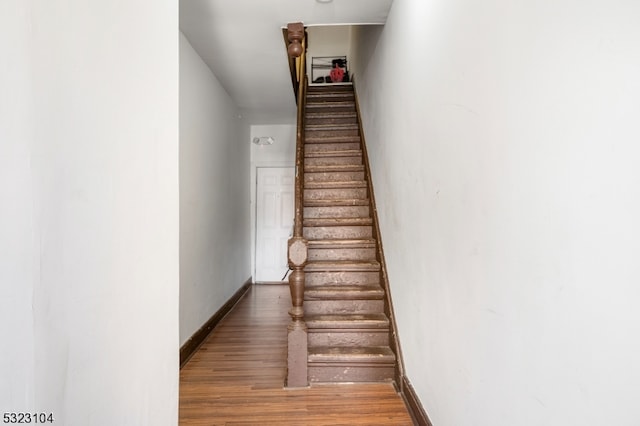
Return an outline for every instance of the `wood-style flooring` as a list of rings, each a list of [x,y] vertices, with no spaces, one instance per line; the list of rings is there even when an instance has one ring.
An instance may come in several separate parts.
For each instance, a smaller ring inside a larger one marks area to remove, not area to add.
[[[287,312],[291,302],[287,285],[254,285],[211,334],[180,372],[180,425],[333,425],[411,425],[412,421],[402,400],[391,384],[323,384],[304,389],[287,390],[283,388],[286,371],[286,329],[289,319]]]

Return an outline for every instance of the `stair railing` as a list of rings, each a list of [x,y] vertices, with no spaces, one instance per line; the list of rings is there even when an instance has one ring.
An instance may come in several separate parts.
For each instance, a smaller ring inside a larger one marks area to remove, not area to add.
[[[305,31],[302,23],[288,24],[289,56],[295,58],[297,88],[295,88],[297,104],[296,161],[295,176],[295,211],[293,237],[288,240],[288,263],[292,272],[289,277],[289,283],[292,302],[292,306],[289,311],[291,321],[288,327],[288,351],[286,387],[308,387],[307,365],[308,353],[308,332],[304,317],[303,301],[304,297],[305,279],[304,269],[308,258],[308,243],[303,234],[304,156],[305,115],[307,82],[306,67]]]

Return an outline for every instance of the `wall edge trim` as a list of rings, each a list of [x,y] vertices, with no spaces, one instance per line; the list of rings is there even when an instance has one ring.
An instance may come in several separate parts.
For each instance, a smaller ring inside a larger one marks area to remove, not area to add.
[[[422,426],[433,426],[421,402],[409,380],[406,376],[403,376],[402,381],[401,395],[410,414],[415,425]]]

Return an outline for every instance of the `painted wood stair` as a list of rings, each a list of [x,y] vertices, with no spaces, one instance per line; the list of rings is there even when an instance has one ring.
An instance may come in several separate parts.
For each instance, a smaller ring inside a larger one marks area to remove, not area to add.
[[[396,358],[390,346],[390,323],[385,311],[385,291],[381,285],[381,267],[377,257],[378,242],[375,237],[353,89],[351,85],[313,86],[308,88],[305,120],[303,218],[303,235],[309,242],[309,262],[305,268],[306,286],[304,301],[305,318],[309,334],[308,376],[310,382],[372,382],[393,380]]]

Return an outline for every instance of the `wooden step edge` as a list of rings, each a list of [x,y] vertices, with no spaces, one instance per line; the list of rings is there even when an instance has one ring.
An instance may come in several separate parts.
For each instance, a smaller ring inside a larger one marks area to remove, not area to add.
[[[346,128],[342,129],[331,128],[321,129],[305,129],[305,144],[316,146],[317,145],[332,143],[360,143],[360,134],[358,129],[350,129]]]
[[[316,83],[310,82],[307,88],[309,90],[319,91],[328,90],[353,90],[353,82],[347,82],[325,83]]]
[[[375,286],[337,285],[323,285],[325,286],[320,286],[308,288],[305,290],[304,301],[327,300],[380,300],[384,298],[384,290],[379,285]]]
[[[354,260],[344,261],[337,260],[333,261],[312,261],[306,264],[304,271],[307,272],[375,272],[380,270],[380,266],[379,262],[371,260],[372,261],[352,261]]]
[[[359,131],[359,128],[356,123],[322,123],[318,124],[307,124],[304,129],[306,132],[329,131]],[[340,138],[360,138],[359,134],[355,135],[335,135],[335,137]],[[330,136],[318,136],[318,138],[326,138]],[[343,118],[343,116],[335,118]]]
[[[304,189],[337,189],[360,188],[365,188],[368,186],[366,181],[362,180],[355,180],[351,181],[304,181]]]
[[[304,177],[304,184],[312,183],[311,184],[325,183],[327,184],[333,182],[339,186],[348,182],[365,182],[364,177],[360,179],[359,175],[364,173],[361,171],[351,171],[353,172],[339,170],[341,171],[325,172],[305,172]],[[338,173],[344,173],[341,177]]]
[[[303,219],[303,227],[307,228],[314,227],[322,227],[345,226],[371,226],[373,222],[371,218],[367,217],[350,217],[346,218],[307,218]]]
[[[348,92],[338,92],[316,93],[309,93],[306,99],[307,101],[307,105],[311,103],[334,102],[335,101],[344,101],[353,102],[355,98],[355,94],[352,92]]]
[[[337,281],[330,281],[314,284],[310,284],[306,283],[306,290],[318,288],[326,286],[336,286],[369,287],[381,287],[379,280],[360,281],[343,281],[345,282]],[[314,274],[321,274],[324,272],[314,272]]]
[[[346,136],[325,136],[309,137],[305,137],[305,144],[319,144],[342,143],[360,143],[361,138],[357,135],[348,135],[350,136],[344,135]]]
[[[348,95],[349,94],[354,94],[354,90],[349,86],[323,86],[328,88],[326,89],[318,90],[315,88],[320,86],[310,86],[307,92],[307,96],[316,96],[325,95],[329,93],[336,93]]]
[[[317,149],[322,149],[326,150],[327,148],[322,146],[328,145],[345,144],[356,144],[360,147],[361,142],[359,136],[342,136],[340,137],[318,137],[306,138],[304,143],[304,147],[311,147]]]
[[[364,171],[364,165],[361,164],[357,165],[352,165],[346,164],[348,165],[305,165],[304,169],[306,173],[321,173],[344,172],[360,172]]]
[[[305,131],[313,131],[336,130],[358,130],[359,128],[358,123],[324,123],[320,124],[309,124],[305,125]]]
[[[329,93],[334,93],[347,94],[354,93],[352,87],[348,86],[323,86],[321,90],[316,89],[321,86],[309,86],[307,91],[307,95],[315,95],[313,96],[321,95]],[[328,87],[325,90],[324,87]]]
[[[373,238],[364,238],[362,239],[338,239],[308,240],[309,248],[317,249],[342,248],[376,248],[376,240]]]
[[[367,347],[309,347],[308,360],[311,363],[336,363],[345,364],[355,363],[359,364],[363,363],[382,364],[394,364],[396,359],[395,355],[389,347],[371,346]]]
[[[343,112],[321,111],[312,111],[310,112],[306,112],[305,117],[307,119],[333,119],[340,118],[349,119],[353,118],[357,119],[357,113],[354,111]]]
[[[310,84],[307,88],[307,93],[317,93],[340,92],[353,92],[354,90],[352,82],[339,82],[337,83],[316,83]]]
[[[333,292],[331,293],[327,292],[304,294],[304,302],[325,301],[372,301],[383,300],[384,296],[384,292],[362,292],[358,293],[354,292],[343,292]]]
[[[389,327],[389,321],[385,314],[324,314],[320,315],[306,315],[305,320],[308,328],[319,329],[347,329],[351,330],[358,329],[384,329]]]
[[[350,167],[339,168],[334,170],[327,170],[323,168],[326,166],[321,166],[309,165],[305,171],[305,178],[310,177],[308,178],[314,177],[327,176],[335,177],[336,173],[355,174],[359,174],[364,172],[363,165],[349,165]],[[350,176],[345,176],[345,178],[351,181],[359,181],[364,179],[356,178],[355,179]],[[341,182],[341,180],[336,180],[333,182]],[[328,181],[315,181],[318,182],[330,182]]]
[[[323,158],[344,157],[355,157],[362,156],[362,150],[333,150],[331,151],[308,151],[304,153],[304,158]]]
[[[335,106],[342,106],[355,107],[355,101],[352,99],[348,100],[337,100],[333,101],[315,102],[307,102],[306,104],[307,108],[311,107],[312,108],[317,108]]]
[[[369,198],[363,198],[361,199],[332,199],[328,200],[324,199],[303,199],[303,207],[337,207],[360,206],[370,206]]]
[[[327,99],[323,99],[319,98],[308,99],[306,105],[307,110],[311,109],[312,110],[316,108],[355,108],[355,97],[347,98],[335,99],[337,98],[332,96]]]
[[[312,84],[308,86],[307,91],[308,94],[314,93],[312,94],[335,93],[354,93],[353,85],[346,82],[341,82],[337,83],[333,83],[321,85],[322,84]]]
[[[340,202],[344,200],[336,198],[317,198],[314,196],[321,196],[325,197],[328,195],[326,193],[322,194],[310,194],[305,192],[303,196],[303,207],[315,207],[322,206],[326,207],[339,206],[352,206],[355,204],[338,204],[332,203],[335,201]],[[344,189],[312,189],[308,191],[356,191],[364,189],[362,188],[355,188],[351,189],[348,188]],[[352,199],[362,201],[367,200],[366,195],[363,195],[360,199],[358,194],[335,194],[337,195],[348,196]],[[313,204],[314,201],[320,201],[324,204]],[[363,217],[361,216],[351,216],[354,217]],[[313,219],[315,218],[307,217],[309,219]],[[359,205],[365,205],[364,203]]]
[[[316,151],[305,151],[305,158],[316,157],[331,156],[346,157],[357,156],[362,155],[362,149],[328,149],[330,150]]]

